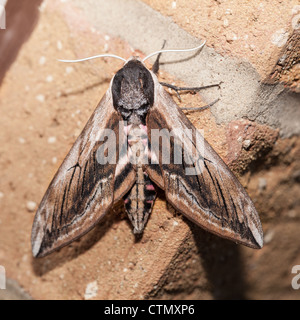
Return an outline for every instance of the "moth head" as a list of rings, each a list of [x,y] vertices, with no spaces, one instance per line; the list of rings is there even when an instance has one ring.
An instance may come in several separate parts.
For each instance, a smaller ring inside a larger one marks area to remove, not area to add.
[[[136,124],[145,123],[145,119],[148,111],[152,106],[154,101],[154,83],[150,72],[138,58],[133,57],[125,64],[123,68],[118,71],[114,77],[112,84],[112,95],[114,108],[121,114],[124,120],[128,121],[129,124]]]

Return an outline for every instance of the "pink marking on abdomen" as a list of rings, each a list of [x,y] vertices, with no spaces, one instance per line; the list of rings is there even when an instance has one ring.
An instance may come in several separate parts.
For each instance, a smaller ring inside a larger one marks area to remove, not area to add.
[[[146,190],[153,191],[155,191],[155,189],[153,185],[151,184],[150,184],[146,186]]]

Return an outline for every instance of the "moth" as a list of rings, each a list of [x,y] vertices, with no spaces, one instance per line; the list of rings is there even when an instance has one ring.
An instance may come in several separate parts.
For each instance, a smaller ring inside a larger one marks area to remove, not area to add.
[[[177,210],[200,227],[217,235],[253,248],[261,248],[263,244],[263,234],[260,219],[251,199],[238,180],[219,156],[200,134],[160,83],[155,73],[147,68],[144,62],[151,54],[142,61],[139,57],[132,57],[125,61],[124,65],[114,76],[107,91],[64,160],[49,186],[40,204],[35,216],[32,229],[32,251],[34,257],[42,257],[66,245],[82,236],[90,230],[105,216],[115,203],[123,199],[126,211],[136,234],[142,233],[152,210],[157,188],[164,190],[168,202]],[[169,50],[161,50],[151,55],[163,52]]]

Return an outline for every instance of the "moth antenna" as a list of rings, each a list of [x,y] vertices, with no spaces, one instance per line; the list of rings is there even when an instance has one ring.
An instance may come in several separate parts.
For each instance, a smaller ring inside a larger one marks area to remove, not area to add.
[[[150,54],[147,56],[142,60],[143,62],[151,57],[160,53],[167,52],[187,52],[196,50],[200,49],[205,45],[206,41],[206,39],[202,44],[194,48],[188,49],[168,49],[160,50]]]
[[[81,59],[73,60],[64,60],[58,59],[58,61],[63,62],[67,62],[69,63],[85,61],[98,58],[103,57],[110,57],[122,60],[122,61],[126,62],[126,59],[123,58],[119,56],[111,54],[101,54],[99,55],[93,56]]]

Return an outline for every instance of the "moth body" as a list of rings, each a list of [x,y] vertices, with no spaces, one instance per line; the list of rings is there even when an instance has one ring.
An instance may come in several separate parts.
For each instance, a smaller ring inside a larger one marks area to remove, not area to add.
[[[124,197],[125,208],[129,218],[134,228],[133,230],[134,234],[138,234],[142,233],[150,215],[156,195],[155,188],[144,169],[144,165],[148,160],[148,137],[147,126],[145,126],[146,117],[148,110],[152,107],[154,99],[154,84],[150,73],[139,60],[133,58],[115,75],[112,85],[112,90],[114,107],[118,113],[122,116],[122,120],[126,123],[124,130],[127,135],[129,161],[133,164],[136,175],[136,180],[130,191]]]
[[[170,95],[165,91],[154,73],[147,69],[138,58],[132,56],[115,75],[107,91],[66,157],[49,186],[40,204],[33,223],[31,240],[33,255],[37,257],[45,256],[77,239],[92,229],[119,200],[123,199],[126,211],[134,228],[133,233],[142,233],[151,212],[156,195],[156,186],[164,190],[167,200],[173,207],[199,226],[215,234],[253,248],[261,248],[263,244],[263,234],[259,216],[248,194],[221,158],[205,140],[176,104]],[[159,141],[168,141],[167,147],[156,145],[152,130],[158,132]],[[117,144],[111,151],[99,156],[106,145]],[[170,140],[170,131],[173,136]],[[188,132],[192,134],[182,134]]]

